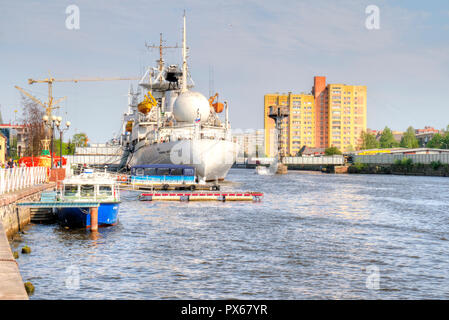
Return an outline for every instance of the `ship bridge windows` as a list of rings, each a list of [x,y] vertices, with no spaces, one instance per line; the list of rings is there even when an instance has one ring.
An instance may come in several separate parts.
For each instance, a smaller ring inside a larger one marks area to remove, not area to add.
[[[76,185],[65,185],[64,188],[64,196],[76,196],[78,192],[78,186]]]
[[[81,185],[80,187],[80,191],[81,197],[93,197],[95,192],[95,186],[91,184],[87,184],[85,185]]]
[[[100,185],[99,188],[99,195],[102,196],[112,196],[112,187],[109,185]]]

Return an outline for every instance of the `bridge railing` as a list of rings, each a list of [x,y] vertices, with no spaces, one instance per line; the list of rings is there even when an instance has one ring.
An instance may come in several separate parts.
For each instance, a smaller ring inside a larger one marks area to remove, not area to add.
[[[20,167],[18,168],[12,168],[4,169],[0,168],[0,195],[33,186],[39,184],[45,183],[47,179],[47,168],[43,167]]]
[[[341,155],[333,155],[335,156],[331,156],[309,157],[285,157],[282,159],[284,164],[299,165],[344,165],[344,157]]]
[[[440,154],[387,154],[365,155],[357,155],[352,158],[354,162],[377,164],[393,164],[397,160],[401,160],[405,158],[411,159],[415,163],[430,164],[433,162],[439,161],[444,164],[449,164],[449,154],[442,153]]]

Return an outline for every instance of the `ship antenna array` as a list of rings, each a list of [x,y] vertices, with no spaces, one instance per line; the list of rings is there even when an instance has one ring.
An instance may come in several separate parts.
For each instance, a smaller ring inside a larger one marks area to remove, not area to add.
[[[159,67],[159,71],[162,71],[163,69],[164,64],[163,53],[163,49],[173,49],[180,48],[177,43],[175,46],[167,46],[162,43],[166,42],[163,40],[162,33],[160,33],[160,41],[159,45],[152,44],[152,45],[145,43],[145,46],[149,49],[159,49],[159,55],[160,57],[158,61]]]

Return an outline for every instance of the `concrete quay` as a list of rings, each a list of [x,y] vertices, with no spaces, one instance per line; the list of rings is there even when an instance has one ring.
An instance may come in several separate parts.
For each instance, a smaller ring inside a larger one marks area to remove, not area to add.
[[[27,300],[28,296],[25,289],[22,277],[21,277],[18,265],[12,254],[8,238],[18,231],[23,227],[30,222],[30,208],[20,208],[15,205],[19,201],[34,201],[38,200],[42,191],[54,188],[55,183],[50,183],[31,187],[0,196],[0,300]]]
[[[30,223],[31,216],[29,208],[20,208],[15,205],[18,201],[38,201],[40,198],[40,193],[43,191],[54,188],[56,184],[54,183],[49,183],[31,187],[0,196],[0,220],[3,224],[4,230],[6,233],[7,237],[11,237],[15,233],[21,230],[22,227]]]
[[[12,254],[7,236],[2,223],[0,221],[0,300],[28,300],[28,296],[26,291],[24,285],[22,278],[20,274],[19,268]]]

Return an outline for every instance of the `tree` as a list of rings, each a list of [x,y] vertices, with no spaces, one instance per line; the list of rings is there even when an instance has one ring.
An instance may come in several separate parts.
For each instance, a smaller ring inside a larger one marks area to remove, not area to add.
[[[382,148],[388,148],[397,147],[399,144],[394,138],[392,131],[386,126],[383,131],[382,133],[379,141],[381,149]]]
[[[328,156],[336,155],[340,155],[343,153],[336,147],[332,146],[325,149],[325,155]]]
[[[444,141],[444,136],[438,133],[431,138],[426,145],[427,148],[431,148],[442,149],[443,139]]]
[[[379,141],[377,141],[375,136],[374,135],[366,132],[364,130],[361,134],[361,141],[360,150],[372,149],[376,149],[379,148]]]
[[[75,153],[75,144],[71,142],[70,138],[69,141],[68,140],[66,151],[67,149],[67,155],[74,155]]]
[[[24,154],[27,156],[38,156],[41,154],[42,146],[42,141],[46,136],[46,131],[43,122],[42,118],[45,113],[41,106],[26,97],[22,96],[23,112],[23,117],[22,122],[27,128],[25,135],[25,139],[27,142]]]
[[[72,141],[73,139],[73,145],[74,143],[76,147],[82,147],[87,146],[87,143],[88,139],[86,134],[84,133],[78,133],[74,135]]]
[[[75,148],[74,144],[70,142],[70,139],[68,143],[63,142],[62,145],[62,155],[72,155],[74,152]],[[55,142],[55,149],[54,151],[57,156],[60,156],[60,150],[61,152],[60,145],[60,139],[57,139],[53,142]]]
[[[435,134],[432,138],[427,144],[426,147],[430,148],[445,149],[449,149],[449,131],[445,131],[445,132],[441,134],[439,133]]]
[[[406,148],[417,148],[419,147],[419,143],[415,135],[415,131],[413,127],[411,126],[409,127],[408,127],[401,140],[400,145],[401,147]]]

